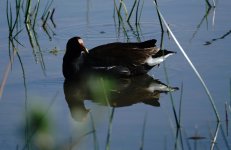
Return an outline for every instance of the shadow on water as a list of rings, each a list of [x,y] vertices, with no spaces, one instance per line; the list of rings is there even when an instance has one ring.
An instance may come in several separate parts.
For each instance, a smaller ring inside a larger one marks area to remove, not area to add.
[[[92,75],[74,80],[65,80],[64,85],[64,92],[66,100],[73,118],[78,121],[82,121],[86,117],[90,110],[85,107],[84,102],[86,100],[90,100],[101,105],[113,107],[124,107],[139,103],[143,103],[150,106],[159,107],[160,105],[159,99],[161,94],[164,93],[172,92],[179,89],[176,87],[171,87],[152,77],[146,74],[146,75],[131,77],[133,78],[118,78],[110,76],[100,75],[95,76]]]
[[[231,30],[230,30],[221,36],[217,38],[211,39],[213,40],[207,41],[203,44],[205,45],[210,45],[214,42],[220,40],[221,40],[230,35],[231,34]]]
[[[213,13],[213,17],[212,15],[213,21],[212,25],[214,26],[215,24],[215,11],[216,9],[211,7],[207,7],[204,15],[199,23],[196,27],[196,29],[193,34],[190,40],[191,42],[193,40],[201,27],[205,20],[206,21],[206,25],[208,28],[208,17],[211,13],[212,11]]]

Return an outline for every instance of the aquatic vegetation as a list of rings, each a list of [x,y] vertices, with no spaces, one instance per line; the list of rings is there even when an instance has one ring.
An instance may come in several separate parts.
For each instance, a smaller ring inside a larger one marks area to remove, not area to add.
[[[105,21],[110,21],[111,13],[106,12],[103,7],[98,8],[93,5],[91,12],[84,16],[85,1],[73,2],[73,6],[67,5],[80,14],[75,14],[75,18],[65,18],[64,25],[62,22],[64,18],[56,15],[56,11],[62,11],[63,8],[59,9],[53,8],[53,0],[47,1],[17,0],[13,1],[7,0],[6,7],[6,30],[8,34],[8,41],[1,36],[2,44],[1,43],[2,55],[1,63],[3,70],[0,86],[1,118],[1,131],[2,139],[7,141],[10,149],[96,149],[147,149],[151,148],[158,149],[231,149],[229,132],[230,126],[231,102],[231,79],[218,79],[213,75],[215,71],[206,69],[208,66],[222,72],[219,67],[228,69],[227,64],[231,61],[218,62],[216,67],[205,64],[209,62],[205,58],[201,67],[201,57],[193,53],[205,54],[213,52],[218,48],[224,49],[223,45],[227,46],[225,42],[230,38],[230,30],[219,28],[223,21],[217,23],[213,32],[206,32],[206,26],[212,18],[212,28],[215,24],[215,7],[211,6],[216,2],[208,0],[202,1],[202,13],[196,13],[196,23],[177,22],[166,20],[162,13],[161,9],[170,8],[165,11],[166,18],[173,15],[167,13],[175,9],[170,7],[168,3],[154,0],[156,5],[146,8],[148,1],[136,0],[130,2],[123,0],[110,2],[114,8],[114,18],[115,24]],[[192,74],[182,60],[181,53],[171,60],[167,61],[158,71],[149,72],[150,76],[116,80],[111,80],[107,78],[94,76],[88,80],[84,78],[81,82],[86,83],[89,89],[77,82],[71,81],[68,88],[63,78],[59,76],[60,70],[60,56],[64,51],[58,47],[63,47],[63,41],[76,32],[81,32],[91,46],[106,42],[128,40],[135,41],[143,41],[152,38],[161,38],[159,45],[162,49],[166,44],[170,50],[176,50],[175,43],[186,59],[190,64],[200,81],[198,85]],[[23,124],[20,135],[9,129],[16,128],[20,118]],[[154,86],[157,85],[169,91],[150,91]],[[53,91],[58,91],[49,104],[45,102]],[[95,23],[96,19],[91,17],[101,17],[101,13],[107,17],[101,19],[98,27]],[[211,74],[212,78],[204,78],[210,84],[205,84],[197,70],[206,77]],[[202,50],[187,52],[181,45],[192,50],[202,46]],[[8,47],[9,53],[9,58],[6,62],[4,50]],[[221,19],[219,15],[224,13],[220,6],[216,18]],[[87,8],[99,1],[87,1]],[[33,108],[33,101],[44,101],[43,105],[36,104]],[[226,86],[213,87],[225,80]],[[222,61],[222,59],[209,55],[210,59],[216,59]],[[37,94],[43,98],[37,100],[33,99]],[[204,2],[208,3],[205,12],[203,10]],[[208,87],[216,99],[215,104]],[[179,85],[179,88],[168,86],[172,84]],[[80,25],[78,20],[88,20]],[[175,38],[177,34],[185,43]],[[141,22],[149,18],[151,22]],[[225,77],[230,77],[227,70]],[[155,75],[160,81],[151,77]],[[207,105],[206,96],[210,99]],[[197,61],[194,65],[190,60]],[[193,57],[188,57],[185,51]],[[192,35],[193,39],[187,44]],[[104,29],[97,29],[100,25]],[[165,79],[166,84],[160,82]],[[70,97],[75,98],[71,100],[66,99]],[[55,22],[56,16],[60,18]],[[178,5],[179,2],[172,2]],[[43,73],[40,77],[41,69]],[[216,116],[212,116],[214,111]],[[56,22],[58,26],[56,31]],[[51,111],[55,113],[51,115]]]
[[[142,14],[144,4],[144,0],[142,2],[142,4],[140,4],[141,2],[141,0],[134,0],[134,4],[133,2],[130,12],[129,10],[128,12],[127,5],[124,1],[125,0],[120,0],[119,2],[119,6],[117,6],[117,4],[115,0],[114,1],[114,11],[113,15],[114,21],[116,17],[115,14],[117,14],[118,28],[118,32],[119,32],[121,27],[122,27],[124,35],[126,36],[128,41],[129,41],[129,36],[128,32],[129,28],[130,28],[134,36],[137,37],[137,40],[140,41],[140,35],[141,31],[140,30],[140,22]],[[133,27],[135,24],[135,29],[134,31]],[[135,21],[131,21],[132,18]],[[116,24],[116,21],[115,22]],[[134,22],[134,25],[133,24]]]
[[[168,30],[173,39],[178,47],[181,51],[184,56],[188,62],[189,64],[192,68],[194,72],[197,76],[203,86],[208,97],[210,101],[218,122],[220,121],[220,119],[216,106],[209,90],[201,76],[197,70],[188,56],[185,52],[185,51],[180,44],[179,41],[178,41],[173,33],[170,28],[163,16],[160,12],[158,8],[159,7],[156,7],[158,11],[158,12],[160,15],[160,17],[163,22],[165,26]],[[153,1],[155,5],[156,5],[155,1]]]
[[[145,132],[147,121],[147,113],[145,113],[143,124],[142,131],[140,144],[140,148],[138,149],[143,150],[144,148],[144,142]]]
[[[194,38],[201,27],[205,20],[206,20],[206,24],[208,27],[208,17],[211,12],[211,11],[215,12],[215,8],[208,7],[208,9],[207,7],[204,15],[199,23],[196,27],[196,29],[192,35],[191,41],[193,38]],[[212,17],[215,18],[215,16]]]
[[[225,38],[231,34],[231,30],[228,31],[224,34],[216,38],[211,39],[213,40],[207,41],[203,44],[205,45],[211,45],[213,42],[224,39]]]

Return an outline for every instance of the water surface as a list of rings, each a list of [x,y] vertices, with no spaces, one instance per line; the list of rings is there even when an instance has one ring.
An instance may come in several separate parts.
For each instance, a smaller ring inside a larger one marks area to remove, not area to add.
[[[42,22],[39,17],[35,29],[39,43],[40,51],[33,52],[25,26],[21,24],[22,31],[17,38],[24,46],[17,45],[24,70],[24,75],[19,59],[15,55],[0,102],[0,141],[1,149],[23,149],[27,139],[22,129],[26,123],[26,114],[31,108],[38,107],[45,111],[46,116],[51,122],[51,135],[55,146],[62,147],[73,145],[74,149],[94,149],[94,135],[92,131],[92,117],[96,129],[97,143],[100,150],[106,148],[109,121],[112,108],[89,100],[84,101],[84,105],[89,111],[84,121],[76,121],[73,117],[66,101],[63,88],[64,80],[61,70],[62,62],[66,41],[73,36],[81,36],[89,49],[101,44],[118,41],[124,42],[131,41],[137,41],[137,37],[125,21],[128,39],[121,28],[118,33],[118,20],[113,18],[113,1],[105,1],[101,0],[93,1],[65,1],[55,0],[51,7],[55,9],[54,20],[56,28],[48,21],[51,39],[41,27]],[[213,109],[203,87],[171,37],[165,32],[163,39],[164,48],[178,52],[166,61],[165,66],[161,64],[159,68],[154,68],[148,74],[170,86],[179,87],[178,91],[172,92],[173,101],[178,114],[180,107],[180,96],[182,91],[181,122],[181,134],[182,138],[178,135],[171,102],[170,94],[161,93],[159,99],[160,106],[158,107],[139,102],[125,107],[116,107],[111,125],[110,144],[110,149],[139,149],[142,141],[142,136],[144,132],[143,149],[209,149],[211,145],[211,140],[215,135],[217,124]],[[231,4],[229,0],[217,1],[216,8],[211,8],[207,15],[206,1],[182,1],[165,0],[159,2],[159,7],[173,32],[203,78],[213,97],[221,119],[215,149],[230,149],[230,121],[226,127],[225,103],[230,103],[230,82],[231,72],[230,68],[231,62],[230,55],[231,39],[230,32],[231,28],[230,9]],[[161,38],[161,31],[155,7],[152,1],[145,1],[140,22],[140,41],[156,38],[159,46]],[[6,2],[1,0],[0,41],[0,73],[1,80],[9,62],[8,39],[8,28],[6,18]],[[131,25],[135,30],[135,15],[131,20]],[[45,3],[41,3],[41,13],[37,16],[41,16]],[[59,50],[56,55],[49,52],[54,49]],[[129,11],[133,3],[126,2]],[[228,109],[228,120],[231,114]],[[164,67],[168,71],[166,76]]]

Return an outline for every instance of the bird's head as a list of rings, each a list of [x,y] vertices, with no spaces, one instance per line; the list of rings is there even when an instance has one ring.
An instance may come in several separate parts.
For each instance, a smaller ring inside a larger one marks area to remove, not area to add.
[[[66,45],[66,55],[69,55],[71,57],[79,57],[83,51],[84,54],[88,54],[88,50],[87,49],[84,45],[84,44],[83,40],[79,37],[71,37],[73,38],[69,39]]]

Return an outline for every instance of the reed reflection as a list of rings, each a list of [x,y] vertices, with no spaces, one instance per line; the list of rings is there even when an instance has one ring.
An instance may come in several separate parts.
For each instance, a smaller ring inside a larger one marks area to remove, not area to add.
[[[98,104],[101,105],[113,107],[123,107],[132,105],[138,103],[142,103],[156,107],[160,107],[159,99],[161,94],[171,92],[178,90],[178,87],[171,87],[152,77],[146,74],[140,76],[136,76],[129,78],[121,78],[105,75],[99,74],[101,75],[94,75],[96,74],[77,78],[73,80],[64,80],[64,90],[65,98],[69,107],[72,116],[74,120],[81,121],[85,119],[90,110],[85,107],[84,101],[89,100]]]

